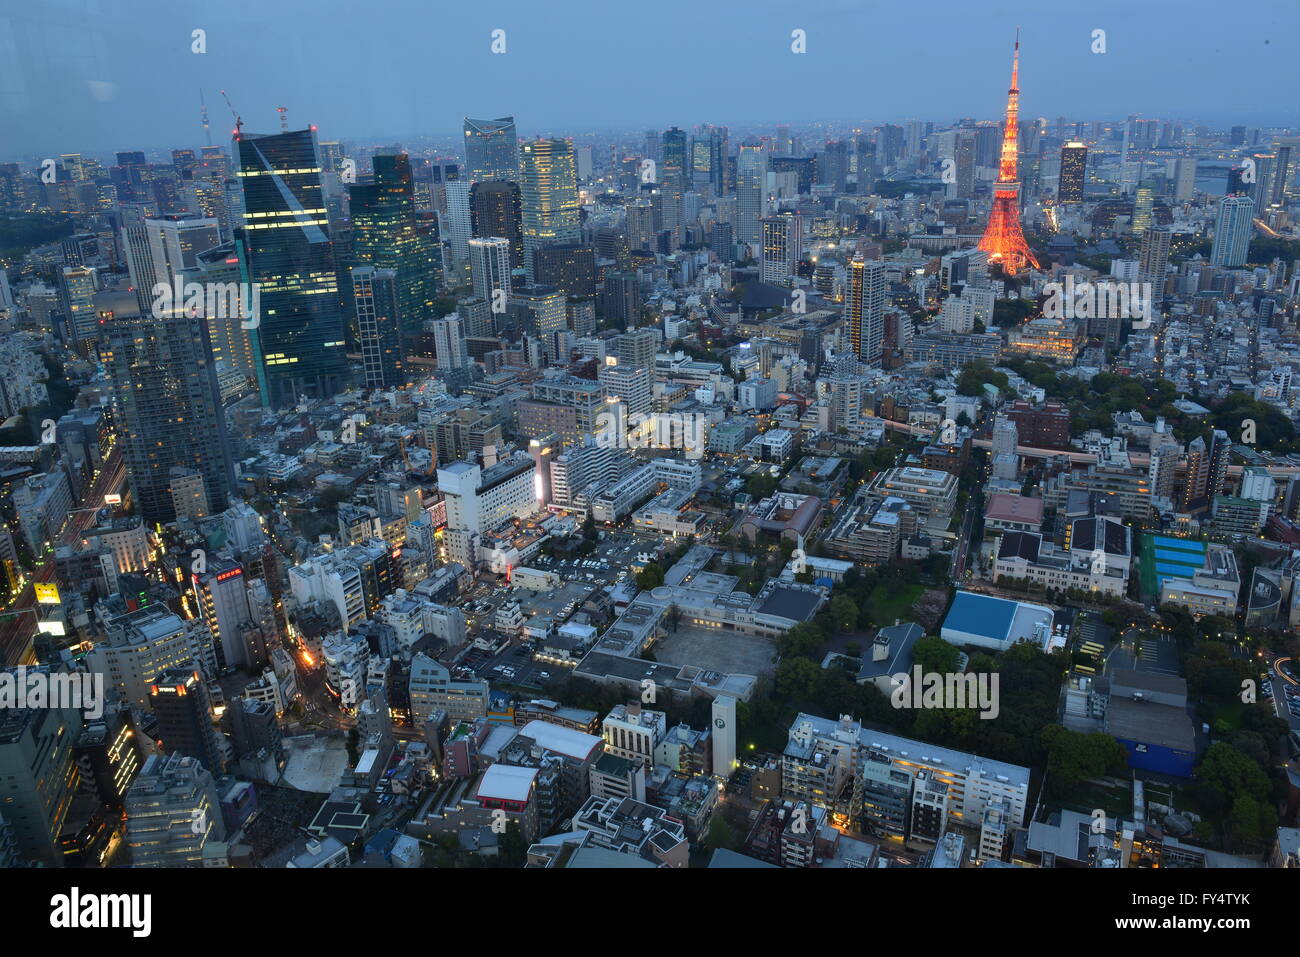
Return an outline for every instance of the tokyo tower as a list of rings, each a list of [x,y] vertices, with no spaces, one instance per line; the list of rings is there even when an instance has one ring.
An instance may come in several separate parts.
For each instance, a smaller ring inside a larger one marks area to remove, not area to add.
[[[994,198],[987,225],[978,248],[987,253],[990,262],[999,262],[1007,274],[1014,275],[1028,264],[1041,268],[1027,244],[1021,228],[1019,212],[1018,149],[1018,65],[1019,43],[1017,29],[1010,86],[1008,95],[998,178],[994,185]]]

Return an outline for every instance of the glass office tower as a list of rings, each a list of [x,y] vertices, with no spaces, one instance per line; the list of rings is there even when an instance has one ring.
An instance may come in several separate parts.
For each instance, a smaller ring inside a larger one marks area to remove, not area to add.
[[[464,122],[464,135],[467,175],[471,183],[492,180],[514,181],[518,179],[519,169],[519,152],[514,117],[508,116],[494,119],[478,119],[466,118]]]
[[[521,188],[525,258],[531,270],[532,251],[544,245],[577,243],[581,241],[580,206],[577,188],[575,155],[572,143],[568,140],[540,138],[524,144],[521,149]]]
[[[249,331],[255,345],[263,404],[270,407],[289,406],[305,396],[324,397],[344,389],[347,381],[344,328],[333,249],[329,234],[314,133],[311,129],[270,135],[242,134],[236,141],[244,199],[243,250],[246,256],[246,281],[259,284],[261,308],[257,326]]]
[[[426,246],[430,235],[418,229],[411,164],[408,154],[373,156],[373,183],[352,185],[349,190],[352,224],[353,258],[356,264],[395,272],[396,305],[402,328],[413,333],[419,330],[424,320],[431,317],[431,310],[437,295],[437,277],[429,264],[434,255]]]

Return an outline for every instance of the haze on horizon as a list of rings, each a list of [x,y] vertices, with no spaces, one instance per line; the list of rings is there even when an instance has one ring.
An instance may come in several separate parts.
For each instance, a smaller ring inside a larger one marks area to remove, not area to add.
[[[198,92],[206,97],[214,144],[228,142],[233,120],[218,91],[225,88],[252,133],[278,130],[277,106],[286,106],[292,129],[316,123],[324,138],[372,141],[420,135],[456,141],[463,116],[516,116],[522,134],[631,130],[712,123],[738,128],[785,123],[797,128],[816,122],[871,125],[914,117],[946,123],[964,117],[999,119],[1005,100],[1014,31],[1021,27],[1021,116],[1104,120],[1136,115],[1218,124],[1300,125],[1300,108],[1293,95],[1300,52],[1300,5],[1291,0],[1261,0],[1246,19],[1226,30],[1224,7],[1208,0],[1097,0],[1063,9],[1025,0],[939,0],[925,8],[876,0],[752,0],[728,5],[668,0],[644,11],[585,0],[548,4],[503,0],[491,10],[442,7],[430,0],[228,0],[216,5],[184,0],[133,0],[124,6],[96,0],[37,0],[0,14],[0,150],[8,158],[202,145]],[[791,30],[806,30],[807,53],[791,53]],[[506,54],[490,52],[493,29],[506,30]],[[206,54],[191,52],[194,29],[206,30]],[[1092,53],[1095,29],[1106,30],[1106,53]]]

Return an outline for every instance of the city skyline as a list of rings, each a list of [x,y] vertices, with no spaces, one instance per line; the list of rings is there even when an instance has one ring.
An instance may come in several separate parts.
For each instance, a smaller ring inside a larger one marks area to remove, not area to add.
[[[47,2],[0,17],[0,115],[9,155],[202,145],[198,100],[203,92],[214,142],[226,143],[233,120],[220,94],[226,90],[250,132],[274,132],[284,105],[295,128],[314,123],[328,137],[361,140],[422,136],[454,142],[464,117],[515,115],[523,133],[567,135],[714,122],[738,127],[776,123],[870,124],[916,118],[946,122],[964,116],[993,119],[1005,87],[985,66],[985,54],[1022,26],[1025,54],[1022,68],[1034,93],[1024,101],[1025,117],[1068,115],[1094,120],[1137,114],[1210,123],[1295,124],[1297,108],[1274,105],[1268,90],[1287,88],[1290,66],[1300,57],[1300,9],[1284,2],[1264,3],[1257,12],[1258,31],[1197,31],[1185,5],[1158,1],[1136,7],[1107,0],[1076,13],[1011,2],[972,17],[963,4],[947,3],[920,28],[907,11],[834,0],[795,10],[761,4],[750,17],[680,5],[663,14],[664,30],[640,31],[603,8],[580,0],[558,18],[514,2],[488,14],[440,11],[399,0],[361,6],[337,4],[337,16],[319,16],[319,6],[290,0],[269,11],[248,3],[198,9],[145,0],[121,23],[86,2]],[[699,69],[658,69],[667,32],[679,62]],[[1240,104],[1224,103],[1224,76],[1240,77]],[[347,25],[362,16],[394,29],[356,31]],[[125,59],[114,52],[128,45],[152,55]],[[793,53],[795,30],[802,30],[805,53]],[[1104,30],[1105,53],[1096,52],[1096,30]],[[53,11],[76,13],[51,25]],[[192,52],[201,29],[203,53]],[[1213,65],[1188,71],[1188,62]]]
[[[0,166],[0,870],[31,867],[12,909],[59,927],[118,925],[180,942],[213,871],[231,869],[254,895],[276,869],[342,869],[330,887],[403,902],[418,869],[437,869],[468,891],[481,874],[512,904],[506,871],[567,869],[924,871],[1073,870],[1035,884],[1044,900],[1103,870],[1081,929],[1244,929],[1286,911],[1247,899],[1264,871],[1300,868],[1300,119],[1259,116],[1267,103],[1290,109],[1297,12],[1266,2],[1228,24],[1218,6],[1100,1],[1066,12],[1011,1],[905,9],[849,0],[629,10],[584,2],[463,12],[406,2],[142,3],[110,13],[91,0],[48,0],[0,21],[0,128],[21,156]],[[291,934],[332,934],[338,918],[306,908],[280,920]],[[542,920],[577,915],[572,881],[525,881],[568,897],[563,910],[525,899]],[[1110,891],[1120,871],[1161,871],[1159,895]],[[1184,893],[1185,868],[1224,869],[1214,893]],[[884,905],[932,903],[900,875]],[[124,869],[189,869],[157,880]]]

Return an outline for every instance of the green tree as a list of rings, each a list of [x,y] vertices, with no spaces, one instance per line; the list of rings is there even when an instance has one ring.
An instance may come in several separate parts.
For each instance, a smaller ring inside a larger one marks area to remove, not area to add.
[[[782,660],[778,665],[775,677],[775,689],[782,697],[799,701],[810,701],[815,699],[822,671],[818,664],[807,658],[797,657]]]
[[[920,665],[925,673],[953,673],[957,671],[960,653],[956,647],[936,636],[925,636],[916,641],[913,647],[912,656],[914,664]]]
[[[648,563],[636,576],[636,582],[639,589],[648,591],[663,585],[664,581],[664,570],[656,563]]]
[[[846,595],[838,595],[831,600],[830,609],[836,627],[843,630],[853,627],[857,624],[859,612],[858,607],[854,601]]]
[[[738,845],[734,832],[721,813],[714,813],[710,821],[704,842],[705,846],[711,850],[722,849],[734,851]]]

